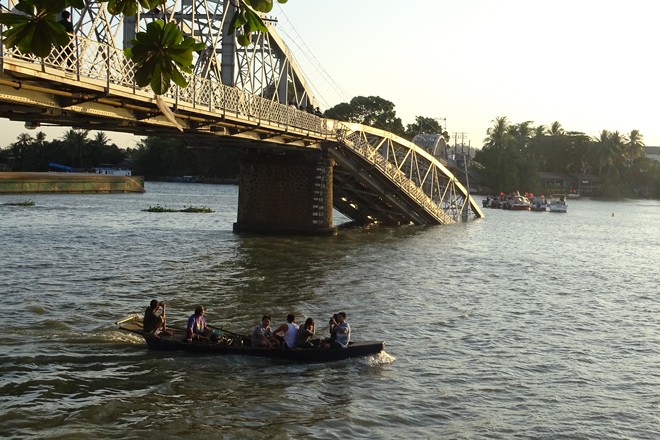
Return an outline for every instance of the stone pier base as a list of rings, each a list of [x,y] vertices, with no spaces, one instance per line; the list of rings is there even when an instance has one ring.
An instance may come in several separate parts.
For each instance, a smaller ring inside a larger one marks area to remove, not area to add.
[[[237,221],[234,225],[234,232],[253,232],[271,234],[309,234],[314,235],[333,234],[335,230],[332,225],[333,195],[332,191],[333,171],[333,161],[327,158],[306,156],[291,153],[287,155],[253,154],[244,158],[241,164]]]

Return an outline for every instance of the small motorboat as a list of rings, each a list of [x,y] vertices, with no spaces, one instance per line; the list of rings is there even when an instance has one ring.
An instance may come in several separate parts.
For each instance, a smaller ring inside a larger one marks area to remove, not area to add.
[[[534,196],[530,202],[530,210],[536,212],[545,212],[547,209],[547,200],[542,196]]]
[[[167,333],[154,334],[143,330],[142,316],[130,315],[116,322],[119,329],[143,337],[150,349],[187,353],[196,353],[214,355],[239,355],[283,359],[301,362],[322,362],[335,361],[378,354],[384,350],[384,341],[360,341],[350,342],[348,348],[298,348],[294,349],[254,347],[250,347],[250,337],[216,328],[210,338],[186,342],[186,329],[174,328],[168,328]]]
[[[567,212],[567,208],[566,197],[564,194],[555,194],[551,196],[550,202],[548,205],[548,209],[550,212],[565,213]]]
[[[520,211],[525,210],[530,210],[530,202],[528,198],[523,196],[517,195],[513,195],[508,197],[504,203],[503,209],[507,209]]]

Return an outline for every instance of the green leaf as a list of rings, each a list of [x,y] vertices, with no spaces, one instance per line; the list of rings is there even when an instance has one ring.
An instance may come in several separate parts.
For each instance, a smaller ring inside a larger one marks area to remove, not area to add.
[[[251,32],[259,31],[262,32],[268,32],[267,28],[261,19],[254,11],[246,10],[245,15],[247,20],[247,24]]]
[[[155,94],[160,95],[164,94],[169,90],[170,84],[170,75],[161,68],[159,63],[154,70],[150,84],[151,87]]]
[[[171,77],[173,82],[179,86],[180,87],[184,88],[188,86],[188,83],[185,78],[178,69],[173,69]]]
[[[197,42],[191,37],[184,38],[179,28],[173,23],[165,24],[161,19],[148,24],[145,32],[139,32],[131,42],[133,48],[124,51],[125,55],[136,63],[136,83],[140,86],[149,85],[156,94],[166,93],[170,86],[170,81],[174,81],[178,85],[188,85],[181,72],[192,73],[193,66],[194,51],[202,50],[206,44]]]
[[[271,11],[273,7],[273,4],[272,0],[245,0],[247,4],[248,4],[255,10],[260,12],[267,13]]]
[[[30,18],[24,15],[20,14],[6,13],[2,13],[0,16],[0,23],[9,26],[14,26],[22,24],[26,24]]]
[[[64,0],[50,2],[46,0],[24,0],[25,4],[19,3],[23,9],[29,9],[33,15],[26,15],[6,13],[0,15],[0,22],[10,27],[4,33],[5,39],[4,43],[8,47],[17,47],[21,52],[35,55],[39,57],[46,57],[52,51],[52,45],[63,46],[69,43],[70,38],[63,27],[55,21],[55,15],[51,13],[49,8],[64,5]]]
[[[240,45],[245,47],[250,45],[251,41],[250,34],[246,34],[244,33],[236,36],[237,40],[237,41]]]
[[[129,16],[136,15],[138,8],[138,3],[134,0],[108,0],[107,10],[113,15],[119,15],[123,14]]]
[[[164,26],[162,34],[162,45],[165,47],[178,45],[183,40],[183,36],[179,28],[173,22],[169,22]]]

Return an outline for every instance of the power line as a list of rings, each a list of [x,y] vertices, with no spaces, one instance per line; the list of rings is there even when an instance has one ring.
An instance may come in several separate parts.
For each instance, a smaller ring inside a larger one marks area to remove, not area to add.
[[[285,19],[285,23],[278,21],[278,32],[287,37],[287,44],[293,44],[299,51],[299,55],[306,59],[308,63],[321,77],[324,81],[338,97],[340,101],[348,102],[350,98],[348,94],[328,73],[317,58],[313,54],[311,50],[307,45],[279,4],[278,5],[279,11],[278,18],[280,15]],[[324,103],[326,108],[332,107],[328,100],[318,88],[315,81],[310,80],[308,83],[313,90],[317,98]],[[287,31],[286,26],[290,27],[290,31]],[[280,24],[286,25],[281,27]]]

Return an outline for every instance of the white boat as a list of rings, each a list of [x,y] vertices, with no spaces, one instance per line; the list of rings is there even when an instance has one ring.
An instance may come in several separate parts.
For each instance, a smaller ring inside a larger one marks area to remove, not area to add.
[[[566,195],[562,194],[555,194],[551,196],[550,204],[549,202],[548,207],[549,212],[567,213],[567,208]]]
[[[534,196],[530,203],[530,210],[532,211],[541,212],[545,212],[547,209],[547,200],[542,196]]]

